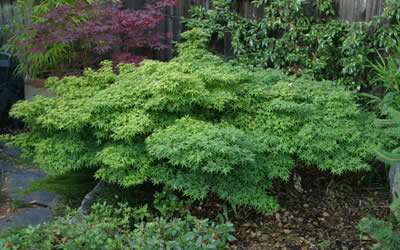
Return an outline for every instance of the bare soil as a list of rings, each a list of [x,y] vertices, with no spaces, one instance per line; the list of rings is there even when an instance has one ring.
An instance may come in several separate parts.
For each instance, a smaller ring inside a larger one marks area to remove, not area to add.
[[[348,174],[341,176],[331,176],[325,172],[318,171],[314,168],[301,168],[296,170],[296,174],[302,177],[301,185],[304,192],[299,192],[295,187],[293,180],[287,183],[276,183],[273,193],[279,197],[280,210],[271,214],[261,214],[246,208],[237,208],[236,215],[230,208],[228,214],[235,226],[236,231],[233,235],[238,239],[231,243],[231,249],[281,249],[294,250],[317,249],[372,249],[376,241],[370,236],[359,232],[358,225],[362,218],[371,216],[395,222],[395,217],[389,213],[390,198],[386,180],[384,166],[379,166],[373,173]],[[191,209],[193,214],[202,217],[218,220],[218,213],[223,214],[223,202],[215,198],[202,202],[196,202]]]

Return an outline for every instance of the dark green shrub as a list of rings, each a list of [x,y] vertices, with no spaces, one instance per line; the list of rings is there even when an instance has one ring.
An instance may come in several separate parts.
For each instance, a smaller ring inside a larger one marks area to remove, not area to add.
[[[60,80],[53,78],[47,81],[50,90],[57,93],[57,97],[51,99],[40,97],[31,102],[20,102],[13,107],[11,114],[26,121],[31,130],[14,138],[15,143],[23,149],[23,156],[33,159],[51,174],[61,174],[75,169],[91,167],[96,168],[96,177],[125,186],[131,186],[149,181],[164,184],[195,199],[201,199],[211,192],[235,204],[246,205],[267,213],[279,207],[275,199],[266,194],[274,179],[288,180],[296,160],[338,174],[348,171],[357,171],[370,169],[365,161],[372,156],[371,150],[379,135],[374,126],[374,116],[361,111],[355,101],[352,93],[334,86],[333,82],[317,82],[302,78],[296,79],[274,70],[257,70],[253,71],[226,63],[220,58],[206,51],[205,44],[209,37],[198,30],[193,30],[182,35],[189,41],[178,45],[180,56],[168,62],[144,61],[140,67],[121,65],[119,75],[114,74],[110,62],[105,62],[99,71],[87,70],[82,77],[67,77]]]
[[[224,249],[228,247],[228,241],[236,239],[229,234],[234,231],[233,226],[230,222],[216,224],[207,220],[201,220],[187,213],[181,218],[172,218],[170,212],[160,208],[161,217],[154,217],[147,211],[147,207],[133,208],[121,203],[118,208],[103,204],[94,204],[91,214],[86,216],[82,219],[78,211],[70,211],[66,216],[58,218],[50,223],[11,231],[0,237],[0,249],[7,249],[123,249]],[[156,196],[157,207],[164,208],[178,208],[183,211],[175,199],[170,200],[170,197],[163,193]]]
[[[359,224],[360,231],[371,234],[376,240],[378,244],[374,249],[392,250],[396,249],[400,249],[400,232],[394,231],[392,225],[387,222],[379,220],[370,216],[369,218],[363,219]],[[384,128],[384,133],[394,138],[398,141],[400,133],[400,112],[392,108],[388,108],[389,114],[388,119],[378,121],[378,124]],[[381,149],[375,151],[377,158],[386,163],[391,164],[398,164],[400,161],[400,146],[391,151],[391,152]],[[394,213],[400,216],[400,199],[397,199],[392,203],[391,208]],[[398,176],[394,178],[400,178],[400,176]],[[396,89],[391,91],[397,91]]]
[[[232,36],[232,47],[235,61],[247,65],[281,69],[296,75],[309,75],[318,80],[334,80],[350,89],[368,89],[374,72],[368,66],[368,60],[374,58],[375,49],[387,51],[395,45],[393,41],[394,35],[400,33],[400,2],[396,0],[386,0],[382,14],[370,22],[356,22],[352,23],[335,20],[334,0],[323,0],[313,1],[315,10],[319,12],[318,18],[310,14],[309,8],[310,1],[302,0],[255,0],[251,1],[255,6],[263,10],[263,18],[255,19],[243,17],[236,9],[240,1],[232,0],[214,0],[213,8],[193,7],[191,11],[191,18],[185,19],[186,25],[190,28],[201,28],[220,39],[224,38],[225,32],[230,32]]]

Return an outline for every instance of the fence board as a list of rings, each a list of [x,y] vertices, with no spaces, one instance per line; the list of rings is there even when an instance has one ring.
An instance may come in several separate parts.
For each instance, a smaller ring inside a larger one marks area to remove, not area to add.
[[[15,0],[0,0],[0,25],[9,24],[13,22],[14,17],[18,10],[17,10],[11,6],[15,3]],[[15,18],[17,23],[26,24],[30,23],[29,22],[29,15],[21,17]],[[26,13],[29,13],[32,6],[26,6],[25,9]],[[0,47],[2,45],[4,41],[2,40],[1,39],[7,39],[3,37],[0,37]]]
[[[336,0],[337,16],[338,20],[354,22],[355,21],[367,21],[371,20],[374,16],[378,15],[383,11],[384,0]]]
[[[334,0],[335,8],[337,14],[335,18],[342,21],[348,21],[352,22],[357,21],[369,21],[376,15],[381,14],[385,0]],[[169,40],[179,40],[179,34],[185,29],[181,21],[181,17],[188,17],[190,7],[195,6],[202,6],[207,9],[212,9],[212,0],[177,0],[180,4],[180,5],[169,8],[166,14],[165,20],[161,22],[158,31],[163,33],[168,32],[172,34],[172,38]],[[243,16],[250,19],[258,19],[264,17],[263,8],[256,8],[251,2],[251,0],[239,0],[235,10]],[[145,50],[145,55],[151,58],[156,58],[162,60],[167,60],[173,57],[174,55],[173,51],[157,51]],[[154,2],[156,0],[123,0],[126,7],[134,9],[139,9],[143,8],[145,4]],[[14,10],[10,7],[5,13],[1,12],[0,20],[0,24],[10,23]],[[313,0],[309,0],[309,2],[306,6],[306,10],[307,14],[316,16],[318,17],[319,13],[313,6]],[[0,0],[0,6],[1,10],[4,10],[16,0]],[[28,20],[22,20],[23,24]]]
[[[334,0],[334,5],[336,12],[334,19],[351,22],[358,21],[369,21],[375,16],[381,14],[385,0]],[[171,40],[179,40],[179,34],[184,30],[184,26],[180,21],[182,17],[188,17],[190,7],[195,6],[202,6],[207,9],[213,8],[210,0],[177,0],[180,4],[180,5],[169,8],[166,14],[166,18],[160,25],[158,31],[161,32],[169,32],[173,35]],[[250,2],[253,0],[239,0],[235,9],[238,13],[247,18],[252,19],[259,19],[264,17],[263,7],[257,8]],[[160,60],[167,60],[173,57],[174,55],[173,51],[169,50],[170,51],[147,52],[146,56],[159,59]],[[154,0],[124,0],[127,7],[135,9],[143,7],[145,3],[150,3]],[[305,8],[306,10],[306,14],[318,17],[320,14],[313,4],[315,0],[309,0]]]

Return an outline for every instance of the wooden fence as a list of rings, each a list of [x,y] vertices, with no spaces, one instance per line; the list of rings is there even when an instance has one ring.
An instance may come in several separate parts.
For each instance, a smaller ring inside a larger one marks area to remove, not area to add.
[[[336,15],[334,18],[343,21],[355,22],[356,21],[369,21],[375,16],[381,14],[385,0],[334,0]],[[172,40],[179,40],[179,34],[184,30],[184,26],[181,22],[181,17],[189,17],[189,9],[193,6],[202,6],[208,9],[212,8],[212,1],[208,0],[176,0],[181,4],[168,9],[165,20],[160,24],[159,29],[160,32],[170,32],[172,35]],[[237,2],[236,11],[246,18],[253,19],[263,19],[264,13],[262,8],[256,8],[251,2],[251,0],[238,0]],[[147,56],[161,60],[167,60],[173,57],[173,51],[163,51],[155,52],[148,51]],[[136,9],[140,9],[147,3],[153,2],[155,0],[124,0],[126,7]],[[318,11],[313,6],[313,0],[310,0],[306,7],[307,14],[311,15],[318,16]],[[228,55],[232,52],[225,47],[226,54]]]
[[[16,13],[16,11],[13,7],[12,9],[12,4],[16,2],[15,0],[0,0],[0,25],[5,24],[10,24],[12,21]],[[20,20],[17,21],[23,24],[25,24],[29,22],[29,18],[27,17],[25,17]],[[0,47],[4,41],[1,39],[5,39],[4,37],[0,36]]]
[[[14,14],[12,11],[12,9],[8,8],[13,2],[13,0],[0,0],[0,25],[3,24],[7,24],[11,22],[12,17]],[[4,41],[3,40],[4,38],[0,36],[0,46],[2,45]],[[0,29],[0,33],[1,35],[1,31]]]
[[[344,21],[368,21],[372,19],[372,17],[381,13],[383,9],[384,0],[334,0],[336,12],[336,19]],[[176,0],[181,4],[168,9],[165,20],[159,25],[159,32],[169,32],[173,35],[171,40],[179,40],[179,34],[185,29],[181,21],[181,17],[188,17],[190,7],[195,6],[202,6],[208,9],[212,8],[212,0]],[[253,19],[262,18],[264,14],[262,8],[256,8],[251,2],[251,0],[238,0],[236,11],[246,18]],[[173,57],[173,51],[154,51],[148,50],[143,53],[150,58],[156,58],[162,60],[167,60]],[[127,8],[138,9],[143,8],[146,3],[154,2],[154,0],[123,0]],[[9,23],[13,14],[13,10],[11,8],[5,13],[1,11],[0,24]],[[307,13],[311,15],[318,15],[318,13],[313,7],[312,0],[309,1],[306,8]],[[0,0],[0,8],[3,10],[16,0]],[[27,20],[21,20],[24,22]]]

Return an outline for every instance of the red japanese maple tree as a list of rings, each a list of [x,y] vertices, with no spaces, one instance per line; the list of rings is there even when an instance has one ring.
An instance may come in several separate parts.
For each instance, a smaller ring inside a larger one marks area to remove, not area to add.
[[[72,56],[71,61],[77,65],[82,69],[88,67],[95,67],[100,54],[105,58],[112,59],[115,65],[121,62],[137,64],[146,57],[134,55],[132,49],[145,47],[160,50],[170,48],[166,40],[172,35],[169,33],[161,33],[157,32],[157,26],[164,18],[164,12],[167,7],[173,6],[179,4],[173,0],[166,0],[146,5],[144,9],[140,10],[135,10],[123,8],[123,4],[118,1],[113,1],[106,3],[100,2],[90,3],[83,1],[78,1],[74,4],[70,5],[63,5],[54,9],[47,15],[43,16],[43,22],[30,26],[29,28],[37,31],[32,41],[31,48],[31,53],[42,53],[48,49],[54,44],[59,43],[64,43],[73,45],[76,53]]]

